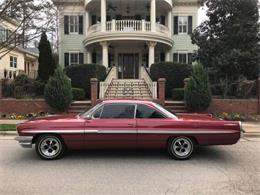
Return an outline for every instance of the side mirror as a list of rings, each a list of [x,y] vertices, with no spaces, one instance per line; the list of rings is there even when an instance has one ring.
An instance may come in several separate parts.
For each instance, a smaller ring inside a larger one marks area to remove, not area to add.
[[[93,118],[89,115],[88,115],[84,118],[87,120],[91,120]]]

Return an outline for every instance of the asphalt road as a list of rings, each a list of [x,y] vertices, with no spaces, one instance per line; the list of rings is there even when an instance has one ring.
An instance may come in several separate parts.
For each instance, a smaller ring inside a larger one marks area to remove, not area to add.
[[[169,160],[164,150],[113,150],[107,151],[103,150],[93,151],[71,151],[64,159],[55,161],[43,161],[38,158],[33,149],[23,149],[10,137],[0,137],[0,195],[16,194],[23,195],[31,195],[52,194],[59,195],[90,194],[113,195],[120,194],[124,195],[133,194],[150,195],[154,194],[158,195],[187,194],[205,195],[222,194],[232,195],[243,194],[260,194],[260,138],[247,138],[247,140],[241,140],[238,144],[231,146],[223,146],[201,147],[197,149],[192,159],[185,161],[179,161]]]

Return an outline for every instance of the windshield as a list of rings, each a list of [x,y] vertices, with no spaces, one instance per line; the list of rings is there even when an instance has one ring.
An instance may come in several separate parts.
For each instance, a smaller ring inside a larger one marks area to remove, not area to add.
[[[178,117],[172,113],[170,112],[162,106],[160,104],[154,103],[153,104],[154,106],[163,113],[169,118],[172,118],[177,119]]]
[[[92,112],[96,110],[97,108],[101,106],[102,103],[100,103],[98,104],[89,110],[85,112],[79,114],[78,116],[83,117],[81,118],[86,118],[90,116]]]

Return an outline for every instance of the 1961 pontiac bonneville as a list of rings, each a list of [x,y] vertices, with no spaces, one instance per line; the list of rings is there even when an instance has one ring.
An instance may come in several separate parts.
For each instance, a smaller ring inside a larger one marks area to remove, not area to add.
[[[74,116],[55,116],[35,119],[22,123],[17,126],[17,131],[20,136],[15,139],[24,147],[31,147],[34,143],[37,154],[43,159],[51,160],[62,157],[66,149],[83,149],[106,148],[166,148],[170,156],[175,159],[183,160],[189,158],[192,154],[196,145],[229,145],[237,143],[242,134],[242,129],[241,122],[233,121],[225,121],[217,119],[205,114],[183,114],[177,116],[168,111],[158,104],[150,101],[138,100],[106,100],[84,113]]]

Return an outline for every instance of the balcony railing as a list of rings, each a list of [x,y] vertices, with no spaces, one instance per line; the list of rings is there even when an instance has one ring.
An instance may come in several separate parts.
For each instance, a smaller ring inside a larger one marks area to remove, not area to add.
[[[106,22],[106,32],[151,32],[151,22],[150,22],[143,20],[114,20]],[[156,23],[156,32],[162,33],[166,35],[170,36],[169,28],[161,24]],[[88,35],[92,34],[93,33],[100,32],[101,30],[101,24],[99,23],[89,27],[88,31]]]

